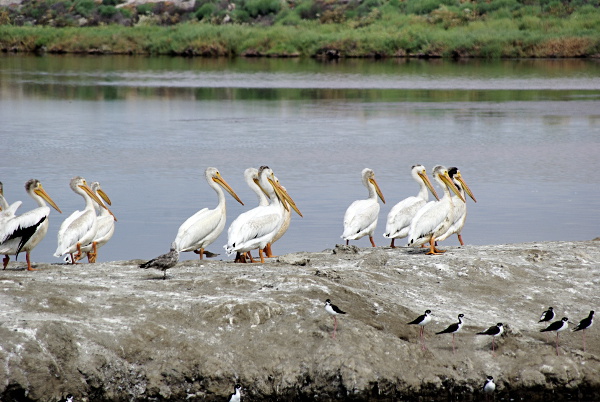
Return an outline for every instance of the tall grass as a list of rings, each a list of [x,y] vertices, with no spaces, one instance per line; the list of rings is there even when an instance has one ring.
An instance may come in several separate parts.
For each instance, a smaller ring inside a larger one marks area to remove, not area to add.
[[[502,7],[488,8],[485,16],[473,17],[474,10],[449,0],[428,14],[405,14],[400,8],[423,7],[434,3],[411,1],[402,3],[391,0],[381,6],[385,13],[375,8],[354,19],[348,19],[338,23],[321,23],[320,19],[307,20],[289,17],[294,13],[289,10],[272,25],[228,24],[213,24],[202,21],[187,22],[165,27],[140,25],[129,27],[119,25],[57,28],[40,26],[22,26],[0,25],[0,48],[4,51],[35,51],[89,53],[212,56],[223,56],[342,57],[388,57],[409,56],[432,57],[474,57],[491,58],[514,57],[582,57],[600,54],[600,13],[594,11],[598,9],[587,5],[565,17],[548,14],[522,14],[514,11],[516,0],[502,0]],[[273,2],[254,2],[257,8],[269,9]],[[473,9],[482,6],[483,2],[473,3]]]

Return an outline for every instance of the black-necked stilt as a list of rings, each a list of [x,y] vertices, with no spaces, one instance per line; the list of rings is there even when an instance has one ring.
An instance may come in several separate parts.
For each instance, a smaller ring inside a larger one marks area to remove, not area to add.
[[[557,356],[559,353],[558,344],[558,340],[559,332],[567,329],[568,327],[568,319],[567,317],[563,317],[560,321],[556,321],[549,325],[547,328],[540,330],[540,332],[544,332],[555,331],[556,333],[556,350]]]
[[[547,310],[542,313],[538,322],[548,322],[554,319],[555,315],[553,308],[554,307],[549,307],[548,310]]]
[[[496,388],[496,386],[493,380],[493,376],[487,376],[486,382],[485,383],[483,387],[483,391],[486,396],[486,400],[488,399],[489,395],[493,394]]]
[[[74,396],[71,394],[67,394],[67,396],[63,399],[60,400],[60,402],[73,402],[74,400]]]
[[[426,350],[426,348],[424,338],[424,326],[430,322],[431,320],[431,310],[427,309],[423,315],[421,315],[414,320],[406,324],[411,325],[416,325],[420,326],[420,334],[421,346],[422,350]]]
[[[585,352],[586,347],[585,346],[585,330],[592,326],[593,324],[593,320],[594,310],[590,311],[589,316],[580,321],[578,325],[572,330],[574,331],[578,331],[582,330],[583,332],[583,351]]]
[[[463,324],[462,318],[463,320],[464,316],[464,313],[463,315],[462,313],[458,315],[458,322],[454,323],[449,326],[444,330],[436,333],[436,334],[440,334],[451,333],[452,335],[453,353],[455,353],[455,333],[459,332],[460,331]]]
[[[502,323],[497,323],[497,324],[491,327],[484,331],[476,333],[478,334],[476,335],[488,335],[492,336],[492,350],[494,353],[495,349],[495,337],[499,336],[504,332],[504,328]]]
[[[335,305],[334,306],[331,302],[328,298],[325,302],[325,310],[331,315],[334,320],[334,330],[332,336],[335,340],[336,335],[337,325],[337,320],[336,316],[339,315],[345,314],[347,313],[343,311]]]
[[[242,388],[240,384],[236,384],[234,388],[234,393],[230,394],[228,401],[231,402],[240,402],[241,400],[241,392]]]

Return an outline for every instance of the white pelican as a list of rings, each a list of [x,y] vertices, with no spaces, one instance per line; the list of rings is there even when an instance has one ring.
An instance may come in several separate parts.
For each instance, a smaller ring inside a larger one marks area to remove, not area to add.
[[[116,217],[102,204],[95,203],[95,208],[97,215],[97,230],[96,235],[91,243],[82,247],[82,253],[86,253],[88,258],[88,263],[95,263],[97,256],[97,250],[95,254],[93,250],[98,249],[108,242],[114,234]],[[99,182],[93,182],[90,187],[100,201],[106,202],[108,205],[112,205],[111,201],[107,194],[102,189]]]
[[[429,199],[429,190],[437,200],[440,200],[428,177],[424,166],[420,165],[416,165],[411,168],[411,174],[414,180],[419,184],[420,188],[417,196],[413,196],[406,198],[395,205],[390,211],[387,217],[386,230],[383,236],[387,238],[392,238],[390,247],[395,248],[394,241],[407,236],[410,226],[412,220],[418,211],[426,204]]]
[[[283,224],[283,213],[282,202],[284,208],[288,208],[286,202],[294,208],[295,204],[286,192],[277,185],[273,172],[270,168],[263,166],[259,169],[259,184],[262,189],[266,191],[270,199],[269,205],[260,205],[255,208],[241,214],[232,223],[228,230],[228,241],[224,248],[229,256],[235,252],[240,253],[241,259],[244,262],[244,253],[258,248],[261,262],[264,263],[263,249],[271,242]]]
[[[279,230],[271,242],[267,244],[263,250],[268,258],[274,257],[271,247],[273,243],[277,241],[286,233],[289,228],[291,222],[291,218],[292,210],[287,206],[290,206],[297,212],[300,217],[304,217],[299,211],[296,205],[292,205],[284,198],[281,205],[283,216],[283,222]],[[275,175],[275,181],[278,187],[288,194],[286,188],[281,185],[277,177]]]
[[[199,211],[187,219],[179,228],[174,242],[177,252],[184,252],[192,251],[198,254],[201,260],[205,253],[204,248],[214,242],[222,232],[225,226],[226,220],[226,199],[222,187],[241,204],[244,205],[238,196],[222,177],[218,169],[212,167],[208,167],[205,172],[206,179],[210,187],[214,189],[218,196],[218,203],[215,209],[204,208]]]
[[[408,246],[417,246],[430,242],[430,251],[426,254],[439,254],[445,251],[435,249],[435,241],[437,237],[445,233],[451,227],[454,217],[454,207],[449,188],[460,197],[460,203],[465,201],[456,187],[448,175],[448,169],[443,166],[438,165],[434,167],[432,174],[434,178],[442,187],[445,195],[438,201],[431,201],[418,211],[411,223],[408,236]]]
[[[369,198],[355,201],[349,206],[344,215],[344,230],[342,236],[348,246],[350,240],[357,240],[368,234],[372,247],[376,247],[372,236],[376,227],[380,206],[377,200],[377,195],[385,204],[385,200],[375,179],[375,175],[372,169],[366,168],[362,170],[362,182],[369,192]]]
[[[454,219],[450,228],[442,235],[436,238],[437,241],[442,241],[444,240],[453,234],[456,233],[461,246],[465,246],[462,239],[461,232],[466,220],[467,213],[466,202],[460,202],[457,195],[453,195],[454,213]],[[448,172],[450,177],[459,191],[463,199],[466,199],[465,191],[476,203],[476,199],[470,189],[464,181],[459,170],[455,167],[451,167]]]
[[[71,189],[77,194],[81,195],[85,202],[85,208],[81,211],[78,210],[74,212],[61,224],[58,234],[58,246],[53,256],[60,257],[66,254],[70,254],[72,264],[75,264],[82,256],[82,247],[91,244],[96,235],[98,226],[97,219],[94,207],[94,202],[106,209],[106,207],[102,202],[90,188],[84,178],[78,176],[71,179],[70,184]],[[96,250],[93,246],[92,251],[96,255]],[[76,251],[78,253],[73,255]]]
[[[16,205],[10,214],[13,215],[10,219],[6,219],[0,227],[0,253],[5,255],[3,261],[5,270],[9,260],[8,255],[17,255],[22,251],[26,251],[27,269],[30,271],[35,270],[31,267],[30,256],[30,252],[45,236],[47,232],[49,223],[48,217],[51,209],[45,204],[47,202],[60,213],[63,213],[45,191],[39,181],[35,179],[31,179],[25,183],[26,192],[31,196],[39,207],[15,217],[14,213],[20,204],[14,202],[11,207]]]

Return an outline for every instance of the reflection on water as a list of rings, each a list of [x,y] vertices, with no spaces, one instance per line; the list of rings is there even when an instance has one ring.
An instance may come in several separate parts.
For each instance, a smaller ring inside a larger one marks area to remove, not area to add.
[[[113,211],[119,219],[114,239],[101,250],[99,260],[149,258],[166,251],[180,224],[198,209],[216,205],[216,194],[204,183],[203,170],[215,165],[247,205],[243,206],[228,198],[228,221],[257,203],[241,177],[247,166],[270,165],[296,201],[305,218],[294,217],[289,233],[273,247],[276,254],[302,250],[319,251],[341,242],[343,212],[352,201],[367,195],[359,180],[362,168],[372,167],[388,203],[382,207],[376,238],[378,245],[387,244],[382,235],[388,210],[401,199],[416,193],[417,187],[408,174],[413,163],[457,165],[479,201],[469,204],[469,215],[463,236],[468,245],[545,240],[582,240],[600,236],[600,179],[596,171],[600,149],[600,66],[597,61],[569,60],[436,62],[393,60],[378,62],[359,60],[325,64],[310,60],[234,60],[128,57],[40,57],[0,55],[0,109],[1,177],[8,201],[23,200],[22,212],[33,207],[22,186],[31,177],[39,178],[65,214],[51,213],[49,234],[33,253],[34,261],[52,261],[59,224],[69,213],[84,206],[67,185],[74,175],[100,181],[113,201]],[[224,233],[208,250],[222,254],[226,238]],[[355,243],[367,247],[366,238]],[[454,237],[446,243],[458,244]]]

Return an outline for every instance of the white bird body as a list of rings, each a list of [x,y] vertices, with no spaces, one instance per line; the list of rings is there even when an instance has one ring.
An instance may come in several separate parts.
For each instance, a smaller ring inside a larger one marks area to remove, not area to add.
[[[102,203],[102,205],[95,203],[95,208],[97,224],[97,231],[91,243],[81,247],[82,252],[88,254],[88,262],[96,262],[96,256],[93,251],[95,242],[96,250],[106,244],[113,236],[115,229],[115,223],[116,219],[112,213]],[[93,182],[90,187],[99,200],[101,198],[111,206],[110,200],[101,188],[100,184],[97,182]]]
[[[350,240],[357,240],[368,235],[373,247],[375,246],[372,236],[376,228],[380,207],[377,199],[378,195],[385,204],[385,200],[375,179],[373,170],[366,168],[362,172],[362,181],[369,192],[369,196],[367,199],[354,201],[347,209],[344,216],[344,230],[341,238],[345,240],[347,245]]]
[[[82,257],[82,252],[81,247],[85,246],[92,242],[96,235],[98,227],[97,218],[94,208],[94,201],[99,204],[103,204],[94,193],[82,177],[77,176],[70,180],[70,186],[73,191],[84,198],[85,206],[83,210],[77,210],[70,215],[61,225],[57,236],[58,240],[58,246],[53,256],[60,257],[66,254],[71,254],[71,260],[73,264]],[[73,255],[77,250],[77,255]]]
[[[386,226],[386,230],[383,236],[392,239],[390,247],[394,247],[394,240],[408,236],[411,222],[419,210],[426,204],[429,199],[429,191],[431,191],[438,200],[438,197],[429,180],[426,173],[425,167],[421,165],[414,165],[411,170],[411,174],[413,178],[419,185],[419,191],[417,195],[406,198],[395,205],[390,211],[387,218]]]
[[[221,187],[225,188],[239,203],[243,205],[243,203],[232,189],[221,176],[220,172],[215,167],[208,167],[205,172],[205,176],[209,185],[217,193],[218,199],[218,203],[215,209],[204,208],[200,210],[186,220],[179,228],[174,243],[177,251],[181,252],[196,251],[200,256],[203,260],[204,248],[211,244],[217,239],[224,229],[226,221],[226,202],[225,195]]]
[[[282,199],[287,199],[290,197],[276,184],[273,172],[270,168],[264,166],[259,169],[259,185],[267,194],[269,198],[269,205],[260,205],[252,209],[241,214],[233,221],[228,230],[228,239],[227,243],[224,247],[229,256],[235,252],[242,254],[255,249],[259,249],[259,253],[261,258],[261,262],[264,262],[263,250],[267,244],[272,242],[272,241],[279,231],[284,221],[284,216],[283,211],[286,207],[282,205]],[[295,205],[292,200],[291,205]]]
[[[50,209],[46,204],[46,201],[52,205],[57,211],[61,212],[54,202],[47,194],[38,180],[32,179],[25,184],[26,191],[34,200],[39,207],[17,216],[15,213],[21,202],[17,201],[4,210],[0,219],[0,254],[5,254],[4,263],[4,270],[8,263],[8,255],[17,255],[21,251],[25,251],[28,265],[28,270],[33,270],[30,261],[30,252],[45,236],[48,230]]]
[[[461,234],[462,230],[466,221],[467,213],[467,209],[466,202],[461,202],[459,196],[453,193],[452,198],[454,208],[453,212],[454,216],[453,221],[449,229],[443,234],[436,238],[437,241],[442,241],[456,233],[458,237],[460,244],[464,245]],[[449,175],[455,185],[459,191],[462,198],[466,200],[466,193],[476,202],[476,200],[471,191],[464,181],[458,169],[454,167],[449,169]]]
[[[433,174],[434,179],[442,186],[445,195],[438,201],[433,201],[429,202],[422,208],[418,212],[411,223],[408,236],[408,246],[418,246],[430,242],[431,246],[430,250],[427,254],[437,254],[444,251],[435,249],[434,245],[436,238],[447,231],[454,221],[454,204],[448,186],[452,189],[455,194],[460,194],[458,189],[454,185],[448,176],[448,169],[439,165],[434,167]],[[459,201],[464,203],[464,198]]]

